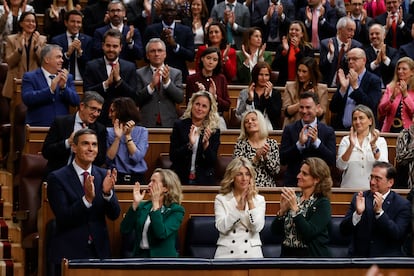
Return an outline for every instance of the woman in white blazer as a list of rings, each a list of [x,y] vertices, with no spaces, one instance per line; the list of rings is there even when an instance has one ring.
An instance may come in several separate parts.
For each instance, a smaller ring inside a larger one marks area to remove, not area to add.
[[[224,177],[221,183],[220,193],[215,197],[215,225],[219,232],[219,237],[215,254],[215,258],[262,258],[263,256],[259,232],[263,229],[265,221],[265,201],[264,197],[258,194],[258,190],[256,186],[255,179],[256,174],[254,168],[249,160],[243,157],[238,157],[231,161],[227,167]]]

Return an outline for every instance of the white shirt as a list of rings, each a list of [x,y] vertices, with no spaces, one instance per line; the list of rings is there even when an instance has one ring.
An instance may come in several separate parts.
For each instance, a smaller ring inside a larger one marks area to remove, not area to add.
[[[350,145],[349,135],[343,137],[338,148],[338,153],[336,163],[337,169],[343,170],[341,188],[346,188],[369,189],[370,176],[374,162],[376,161],[371,148],[370,141],[372,139],[370,133],[363,141],[360,146],[358,140],[353,149],[349,159],[347,162],[341,159],[342,157]],[[376,144],[380,151],[380,156],[378,160],[388,162],[388,150],[386,141],[383,137],[379,137]]]

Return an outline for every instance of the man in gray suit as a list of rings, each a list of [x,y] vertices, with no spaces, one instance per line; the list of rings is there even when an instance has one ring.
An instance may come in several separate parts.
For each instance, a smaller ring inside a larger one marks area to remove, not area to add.
[[[177,69],[164,64],[166,56],[166,44],[159,38],[151,38],[146,46],[146,56],[150,64],[137,70],[138,80],[138,103],[140,107],[141,120],[141,124],[146,127],[172,127],[174,122],[178,118],[175,105],[182,102],[184,98],[182,79],[182,75],[181,71]]]
[[[245,33],[250,26],[250,13],[248,7],[240,3],[235,0],[225,0],[224,2],[218,3],[214,6],[211,12],[211,18],[215,21],[221,22],[226,26],[227,38],[227,43],[233,46],[238,50],[241,50],[241,46],[243,37],[243,33]]]

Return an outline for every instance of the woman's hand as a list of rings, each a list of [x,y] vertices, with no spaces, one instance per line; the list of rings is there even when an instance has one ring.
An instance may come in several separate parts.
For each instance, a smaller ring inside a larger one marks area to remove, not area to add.
[[[371,132],[371,142],[370,140],[371,147],[375,147],[374,148],[376,147],[376,143],[378,139],[380,134],[379,130],[375,129]]]
[[[131,121],[128,121],[125,125],[123,129],[123,131],[126,136],[131,135],[132,130],[135,126],[135,122],[133,120],[129,120]]]
[[[357,135],[356,130],[355,132],[353,128],[352,125],[350,129],[349,136],[350,146],[354,147],[356,143],[357,139]]]
[[[300,39],[297,37],[292,37],[290,41],[290,43],[295,47],[293,48],[297,48],[299,45]]]
[[[242,52],[245,58],[245,61],[250,61],[251,59],[251,55],[248,53],[247,52],[245,48],[244,44],[242,44]]]
[[[267,81],[264,89],[264,95],[265,99],[269,99],[270,96],[272,92],[273,86],[273,84],[269,81]]]
[[[284,50],[287,51],[289,50],[289,46],[288,41],[286,36],[283,36],[282,39],[282,45]]]
[[[249,86],[248,96],[248,100],[251,102],[253,102],[254,98],[255,84],[253,81]]]
[[[208,90],[215,98],[216,100],[217,98],[217,88],[215,83],[213,79],[214,78],[210,78],[210,83],[209,90]]]
[[[189,140],[189,142],[193,147],[196,142],[197,136],[198,136],[197,133],[197,127],[194,125],[192,125],[190,129],[189,136],[188,134]]]
[[[281,198],[283,198],[286,202],[287,210],[289,210],[289,209],[295,212],[296,212],[300,209],[298,207],[296,194],[293,188],[283,187],[282,190]]]
[[[396,84],[398,84],[400,92],[401,92],[402,96],[403,97],[407,97],[408,95],[407,86],[407,82],[405,80],[401,80]]]
[[[203,141],[202,139],[203,149],[206,150],[209,145],[209,140],[212,134],[212,133],[211,129],[207,128],[204,129]]]
[[[260,47],[258,55],[258,61],[264,61],[264,54],[266,47],[266,43],[265,43]]]
[[[134,211],[135,211],[139,204],[144,198],[146,193],[146,190],[143,190],[142,194],[140,188],[140,183],[136,181],[133,190],[133,201],[132,206]]]
[[[161,182],[152,182],[154,183],[150,185],[151,196],[151,200],[153,205],[153,210],[157,210],[160,208],[161,208],[160,200],[163,193],[162,189],[163,187]]]
[[[114,133],[116,138],[121,138],[124,133],[124,128],[123,124],[119,122],[119,119],[115,119],[113,126],[114,128]]]
[[[199,82],[194,83],[197,85],[199,91],[206,91],[204,84],[203,84]]]
[[[267,155],[270,150],[270,145],[267,143],[265,143],[262,148],[257,149],[255,158],[254,159],[254,163],[258,162],[263,157],[264,161],[265,160],[267,159]]]

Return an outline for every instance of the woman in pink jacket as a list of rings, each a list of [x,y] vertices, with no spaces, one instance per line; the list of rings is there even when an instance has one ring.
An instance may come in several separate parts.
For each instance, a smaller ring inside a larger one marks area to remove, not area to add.
[[[383,122],[381,132],[388,132],[399,133],[401,130],[409,128],[412,123],[412,119],[414,112],[414,61],[408,57],[404,57],[398,60],[393,80],[387,87],[385,92],[383,95],[378,108],[379,114],[379,121]]]

